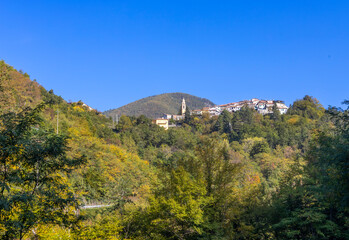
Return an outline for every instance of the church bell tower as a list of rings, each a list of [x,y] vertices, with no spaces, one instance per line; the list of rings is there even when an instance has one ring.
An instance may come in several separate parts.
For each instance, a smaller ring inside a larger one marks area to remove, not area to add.
[[[184,115],[186,111],[186,103],[184,97],[182,100],[181,112],[183,116]]]

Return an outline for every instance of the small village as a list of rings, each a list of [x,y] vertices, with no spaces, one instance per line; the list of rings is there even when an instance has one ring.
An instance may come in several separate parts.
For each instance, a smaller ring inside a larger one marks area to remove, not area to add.
[[[250,107],[248,108],[254,109],[259,113],[263,115],[273,113],[272,107],[273,109],[273,107],[275,103],[278,110],[279,110],[281,114],[285,114],[286,113],[288,108],[284,103],[283,101],[279,100],[260,100],[256,98],[254,98],[250,100],[244,100],[242,101],[225,104],[212,107],[206,107],[202,109],[197,110],[193,110],[191,113],[194,115],[201,115],[206,112],[207,114],[208,112],[210,116],[215,116],[219,115],[223,112],[222,111],[226,110],[230,112],[235,112],[240,110],[244,106]]]
[[[273,113],[274,104],[281,114],[285,114],[287,112],[288,108],[283,101],[279,100],[262,100],[254,98],[250,100],[245,100],[237,102],[227,103],[229,104],[218,105],[211,107],[205,107],[201,109],[198,109],[190,111],[190,114],[200,116],[204,114],[209,114],[209,117],[218,116],[225,110],[232,112],[240,111],[242,107],[246,106],[252,109],[254,109],[260,114],[264,115]],[[165,114],[160,118],[153,120],[153,123],[166,129],[170,128],[169,121],[171,119],[176,121],[183,120],[185,115],[186,109],[187,109],[185,100],[183,97],[181,107],[181,114],[179,115]]]

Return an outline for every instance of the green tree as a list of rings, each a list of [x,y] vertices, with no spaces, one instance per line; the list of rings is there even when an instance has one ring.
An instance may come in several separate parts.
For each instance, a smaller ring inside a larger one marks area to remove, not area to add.
[[[222,113],[223,121],[223,132],[227,134],[230,134],[232,130],[232,122],[231,124],[232,118],[230,112],[229,112],[226,110],[225,109]]]
[[[184,123],[189,124],[191,123],[192,119],[191,112],[190,114],[190,110],[187,106],[186,109],[184,119]]]
[[[28,232],[40,224],[60,224],[68,226],[77,220],[75,212],[78,207],[78,203],[74,194],[70,188],[66,177],[69,172],[82,164],[83,159],[70,159],[66,157],[67,145],[67,140],[65,136],[55,134],[51,131],[44,130],[39,114],[45,105],[41,104],[32,110],[28,108],[17,114],[11,113],[1,116],[0,139],[0,231],[1,239],[23,239]]]
[[[121,218],[117,212],[113,212],[109,213],[105,213],[103,216],[98,215],[94,220],[87,223],[79,229],[75,233],[74,239],[95,240],[117,240],[122,238],[118,235],[122,229],[121,223],[120,222]]]
[[[253,157],[258,154],[261,153],[268,153],[270,150],[268,143],[264,139],[261,141],[256,141],[252,147],[250,152],[250,156]]]
[[[230,239],[244,223],[237,221],[238,217],[236,213],[239,212],[233,202],[233,190],[239,177],[239,172],[242,166],[240,156],[231,151],[228,143],[226,140],[222,140],[214,136],[211,137],[203,137],[198,147],[196,153],[201,164],[201,168],[199,171],[205,180],[206,192],[206,196],[209,203],[205,209],[205,214],[207,217],[205,224],[204,236],[210,240],[212,235],[219,239]],[[229,217],[234,214],[234,217]]]
[[[276,103],[275,102],[272,108],[272,111],[271,118],[276,121],[280,120],[281,116],[281,114],[278,108]]]
[[[278,198],[274,204],[274,214],[279,218],[277,222],[271,226],[274,230],[276,239],[309,239],[313,240],[324,239],[348,239],[340,236],[339,226],[335,222],[330,220],[323,210],[323,204],[317,200],[312,189],[301,185],[303,184],[293,182],[296,188],[285,187],[278,196]]]
[[[325,110],[316,98],[314,98],[308,95],[306,95],[303,99],[295,101],[288,111],[287,114],[294,114],[302,116],[307,118],[314,119],[319,119],[324,114]]]
[[[155,192],[154,196],[149,199],[149,207],[146,208],[143,213],[136,212],[136,216],[130,219],[128,232],[136,239],[197,239],[200,235],[202,230],[201,226],[205,218],[203,209],[206,203],[205,197],[206,191],[203,181],[194,178],[181,166],[176,169],[172,169],[168,174],[164,171],[161,175],[161,184]],[[142,238],[137,238],[137,236]]]
[[[256,112],[253,108],[251,108],[246,105],[244,105],[241,109],[241,110],[236,112],[235,114],[239,115],[239,116],[241,120],[244,124],[251,124],[253,123],[255,119],[254,116]]]
[[[116,127],[116,129],[118,132],[122,132],[127,130],[131,128],[133,125],[131,120],[128,116],[122,115],[120,118],[120,119]]]
[[[230,112],[226,110],[223,110],[223,111],[219,116],[214,126],[214,129],[215,131],[219,131],[221,133],[225,133],[229,135],[232,131],[232,117]]]
[[[273,204],[274,210],[274,218],[270,221],[275,232],[276,238],[285,239],[349,239],[349,186],[348,182],[349,174],[349,169],[348,165],[349,159],[349,110],[342,111],[336,108],[332,108],[327,112],[330,114],[333,125],[329,128],[325,128],[315,134],[314,135],[306,155],[307,164],[301,172],[302,178],[291,177],[281,189],[280,193],[275,196],[276,199]],[[308,97],[305,101],[310,101]]]

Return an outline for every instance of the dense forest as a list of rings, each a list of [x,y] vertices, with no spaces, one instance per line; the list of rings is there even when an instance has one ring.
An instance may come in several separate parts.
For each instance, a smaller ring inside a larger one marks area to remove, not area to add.
[[[205,107],[210,107],[214,106],[214,103],[207,99],[199,97],[184,93],[177,93],[166,93],[148,97],[138,100],[116,109],[112,109],[104,112],[107,117],[115,117],[115,115],[122,116],[120,115],[134,116],[138,117],[143,115],[149,118],[157,118],[161,117],[165,114],[170,114],[172,115],[180,113],[180,104],[184,98],[189,109],[193,110],[196,109],[201,109]]]
[[[218,117],[186,115],[184,120],[176,122],[177,126],[166,130],[152,123],[150,119],[142,115],[138,117],[122,115],[117,125],[100,113],[90,109],[81,102],[69,103],[29,78],[28,74],[16,70],[2,61],[0,67],[0,239],[234,239],[349,239],[349,109],[330,107],[326,109],[313,97],[307,96],[294,102],[286,114],[282,115],[277,111],[269,115],[261,115],[246,106],[240,111],[232,113],[225,111]],[[102,206],[98,208],[85,208],[96,204]]]

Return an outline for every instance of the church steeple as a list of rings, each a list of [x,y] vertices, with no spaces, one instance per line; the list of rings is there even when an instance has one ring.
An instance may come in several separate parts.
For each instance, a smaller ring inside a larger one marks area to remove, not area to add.
[[[183,97],[182,102],[181,111],[182,115],[185,115],[186,109],[186,103],[184,98]]]

